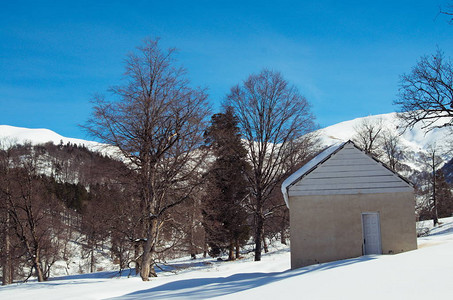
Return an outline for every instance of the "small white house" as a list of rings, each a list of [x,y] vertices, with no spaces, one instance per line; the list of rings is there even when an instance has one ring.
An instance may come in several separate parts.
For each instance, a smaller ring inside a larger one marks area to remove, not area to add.
[[[355,257],[370,254],[391,254],[417,249],[415,222],[414,188],[408,181],[356,146],[352,141],[343,143],[329,147],[284,181],[282,191],[290,213],[291,245],[291,264],[293,268],[319,263]]]

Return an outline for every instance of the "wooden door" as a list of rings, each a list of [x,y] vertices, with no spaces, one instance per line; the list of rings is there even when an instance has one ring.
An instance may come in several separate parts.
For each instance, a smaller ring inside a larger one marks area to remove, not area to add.
[[[379,213],[375,212],[369,213],[362,213],[363,242],[364,255],[375,254],[382,254],[381,239],[380,226],[380,222]]]

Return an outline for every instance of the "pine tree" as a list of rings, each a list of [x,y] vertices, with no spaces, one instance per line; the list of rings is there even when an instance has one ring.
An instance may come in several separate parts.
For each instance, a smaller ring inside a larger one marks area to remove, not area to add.
[[[218,255],[222,249],[227,248],[229,253],[229,259],[232,260],[239,257],[239,247],[249,238],[249,228],[247,224],[247,215],[243,203],[248,194],[245,173],[248,167],[246,160],[245,162],[246,151],[242,144],[237,121],[232,108],[226,108],[225,112],[213,115],[211,120],[211,124],[205,133],[206,143],[214,155],[215,159],[209,171],[207,188],[208,194],[203,206],[204,224],[207,236],[207,241],[211,249],[210,254],[214,256]]]
[[[451,188],[445,180],[444,173],[440,170],[438,170],[436,176],[436,189],[437,207],[438,217],[441,218],[449,217],[453,215],[453,196],[451,190]]]

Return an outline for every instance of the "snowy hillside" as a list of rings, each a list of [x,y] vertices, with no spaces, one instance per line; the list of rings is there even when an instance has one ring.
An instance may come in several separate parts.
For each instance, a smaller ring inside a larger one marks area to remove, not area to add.
[[[418,239],[418,250],[395,255],[373,255],[310,266],[290,271],[289,248],[276,249],[272,252],[264,255],[262,262],[254,262],[251,256],[235,262],[219,261],[212,259],[202,259],[192,260],[188,258],[170,262],[166,269],[173,271],[159,271],[159,277],[143,283],[138,276],[126,277],[118,277],[116,272],[104,272],[56,278],[44,283],[32,282],[15,284],[0,287],[0,299],[182,299],[204,299],[208,298],[229,299],[349,299],[417,299],[448,299],[453,293],[451,278],[453,267],[451,256],[453,252],[453,218],[440,219],[441,225],[430,230],[430,235]],[[432,222],[425,222],[419,226],[431,226]]]
[[[62,143],[65,145],[69,143],[79,146],[84,146],[92,151],[105,153],[112,155],[116,153],[112,147],[97,142],[80,139],[64,137],[53,131],[48,129],[32,129],[20,127],[16,127],[7,125],[0,125],[0,147],[6,147],[12,144],[22,144],[29,143],[33,145],[44,144],[50,142],[56,145]]]
[[[384,114],[365,117],[339,123],[319,130],[318,132],[324,145],[330,145],[340,141],[349,141],[354,135],[357,129],[364,120],[375,121],[382,120],[383,128],[395,134],[400,134],[401,130],[401,126],[395,112],[388,114]],[[418,151],[422,149],[426,149],[433,145],[441,147],[448,145],[450,129],[448,128],[435,129],[427,133],[418,126],[411,129],[406,130],[401,136],[401,142],[409,151]]]
[[[419,153],[425,151],[430,147],[434,146],[438,149],[438,153],[442,155],[445,163],[451,159],[451,154],[447,151],[450,144],[450,138],[451,132],[449,128],[436,129],[427,133],[418,126],[412,129],[407,130],[401,135],[400,140],[401,144],[408,155],[405,161],[405,164],[416,170],[421,170],[421,161],[419,161]],[[115,151],[111,148],[107,150],[105,145],[95,142],[84,140],[64,137],[48,129],[30,129],[5,125],[0,125],[0,145],[3,143],[17,143],[22,144],[26,142],[33,144],[40,144],[48,142],[52,142],[56,145],[61,143],[65,144],[69,143],[79,145],[84,145],[89,149],[94,151],[107,153],[115,155]],[[353,138],[357,129],[364,120],[374,122],[381,120],[385,131],[395,134],[400,134],[400,125],[395,113],[384,114],[365,117],[343,122],[321,129],[317,131],[321,140],[322,146],[329,146],[340,141],[347,141]]]
[[[98,148],[102,145],[96,142],[79,139],[64,137],[48,129],[31,129],[4,125],[0,125],[0,141],[4,140],[13,141],[22,144],[26,142],[33,144],[40,144],[48,142],[52,142],[57,145],[62,141],[65,144],[69,142],[73,144],[84,145],[90,148]],[[399,133],[399,122],[395,113],[384,114],[365,117],[343,122],[318,130],[319,135],[323,145],[328,146],[341,141],[348,141],[353,137],[357,128],[363,120],[369,120],[373,121],[382,120],[385,129],[390,131],[395,134]],[[427,133],[418,126],[402,134],[401,139],[402,144],[410,151],[419,151],[427,148],[435,144],[441,147],[449,144],[449,134],[450,132],[448,128],[437,129]]]
[[[421,154],[428,155],[427,150],[434,147],[436,150],[436,154],[443,158],[443,164],[451,160],[451,153],[449,150],[452,139],[450,128],[445,128],[435,129],[427,133],[422,129],[420,125],[402,132],[400,123],[395,113],[384,114],[365,117],[343,122],[321,129],[317,131],[321,140],[321,143],[325,146],[329,146],[340,141],[352,140],[357,130],[364,121],[372,124],[382,122],[383,131],[385,134],[400,135],[399,139],[399,143],[404,151],[405,155],[402,161],[409,169],[399,172],[404,176],[410,178],[414,171],[422,171],[426,166],[426,159]]]
[[[60,135],[48,129],[31,129],[19,127],[15,127],[6,125],[0,125],[0,140],[6,140],[20,144],[23,144],[28,142],[34,145],[39,144],[43,144],[49,142],[51,142],[57,145],[61,142],[64,144],[70,143],[73,144],[91,146],[96,145],[99,143],[79,139],[71,138],[67,138]]]

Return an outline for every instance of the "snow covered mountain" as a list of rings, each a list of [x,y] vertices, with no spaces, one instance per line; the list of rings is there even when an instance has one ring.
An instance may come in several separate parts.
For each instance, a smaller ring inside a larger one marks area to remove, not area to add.
[[[451,136],[451,129],[446,127],[437,129],[427,132],[418,125],[411,129],[403,130],[396,113],[390,113],[388,114],[374,115],[343,122],[318,130],[317,132],[323,145],[328,146],[338,142],[352,140],[358,129],[363,122],[370,124],[375,124],[381,122],[384,134],[388,134],[399,135],[399,142],[400,148],[404,150],[404,157],[402,161],[407,167],[406,171],[401,172],[403,176],[410,178],[414,172],[426,170],[428,153],[429,149],[436,149],[436,155],[440,156],[443,161],[438,167],[441,167],[452,159],[450,150],[453,139]],[[444,170],[445,175],[449,178],[449,171]]]
[[[62,144],[65,145],[69,143],[78,146],[84,146],[92,151],[105,153],[106,154],[111,154],[115,153],[111,147],[101,143],[81,139],[65,137],[49,129],[32,129],[20,127],[16,127],[7,125],[0,125],[0,148],[8,146],[12,144],[24,144],[29,143],[32,145],[44,144],[50,142],[56,145]]]
[[[446,163],[452,158],[448,150],[450,143],[451,130],[447,128],[436,129],[426,133],[419,125],[411,129],[406,130],[400,137],[400,142],[407,155],[404,163],[415,170],[421,170],[420,153],[425,153],[431,147],[436,147],[437,151]],[[10,142],[22,144],[26,142],[33,144],[39,144],[51,142],[57,145],[61,143],[65,144],[69,143],[79,145],[85,145],[88,149],[99,152],[106,152],[105,145],[96,142],[79,139],[64,137],[48,129],[30,129],[5,125],[0,125],[0,144],[6,142]],[[381,121],[385,131],[397,134],[401,134],[401,126],[395,112],[387,114],[374,115],[343,122],[321,129],[317,131],[323,146],[329,146],[340,141],[347,141],[353,138],[356,133],[356,129],[365,121],[372,122],[376,122]]]
[[[33,145],[42,144],[49,142],[51,142],[56,145],[61,143],[65,144],[69,143],[79,145],[84,145],[87,147],[99,146],[99,143],[80,139],[63,137],[55,132],[48,129],[32,129],[20,127],[16,127],[7,125],[0,125],[0,140],[3,141],[20,144],[29,143]]]
[[[320,136],[323,144],[327,146],[335,143],[339,141],[346,141],[352,139],[358,126],[365,120],[375,122],[381,119],[385,129],[389,130],[395,134],[400,133],[401,127],[395,113],[389,113],[364,117],[342,122],[322,129],[318,130]],[[0,125],[0,140],[8,139],[21,144],[27,142],[34,144],[40,144],[48,142],[52,142],[57,145],[61,142],[87,146],[88,147],[95,147],[100,145],[100,143],[80,139],[64,137],[48,129],[31,129],[4,125]],[[443,146],[448,145],[450,130],[447,128],[436,129],[427,133],[418,126],[404,132],[401,137],[401,142],[407,147],[414,151],[422,149],[426,149],[432,145]]]
[[[323,144],[327,146],[339,141],[346,141],[352,139],[356,132],[356,128],[358,128],[363,121],[377,122],[381,120],[383,125],[383,129],[394,134],[401,134],[400,139],[400,141],[407,150],[416,152],[422,150],[426,150],[433,146],[440,148],[438,149],[445,148],[449,144],[450,136],[449,138],[450,128],[445,128],[435,129],[427,133],[419,126],[407,130],[401,135],[402,127],[396,113],[390,113],[359,118],[343,122],[321,129],[318,132],[321,138]],[[442,151],[445,158],[448,158],[446,151]]]

